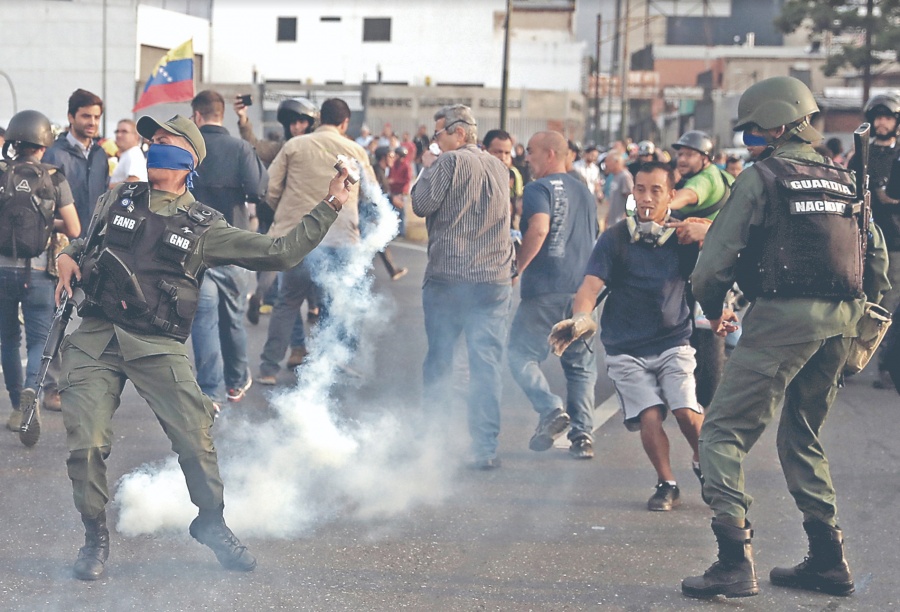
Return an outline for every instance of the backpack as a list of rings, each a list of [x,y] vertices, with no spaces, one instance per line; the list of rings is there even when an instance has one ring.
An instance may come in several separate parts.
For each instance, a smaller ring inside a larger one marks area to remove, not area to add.
[[[0,177],[0,254],[16,258],[32,258],[40,255],[47,249],[53,228],[56,193],[52,178],[57,169],[49,165],[24,162],[14,162],[8,165]]]

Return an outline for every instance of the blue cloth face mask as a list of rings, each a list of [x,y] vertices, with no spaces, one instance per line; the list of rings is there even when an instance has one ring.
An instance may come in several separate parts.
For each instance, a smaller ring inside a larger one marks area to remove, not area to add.
[[[747,146],[760,146],[764,147],[769,145],[768,144],[764,137],[759,135],[753,134],[746,130],[743,132],[742,139],[743,143]]]
[[[180,170],[187,170],[186,185],[189,190],[193,187],[193,180],[197,175],[194,166],[193,156],[190,152],[177,146],[155,143],[150,145],[147,156],[147,168],[154,168]]]

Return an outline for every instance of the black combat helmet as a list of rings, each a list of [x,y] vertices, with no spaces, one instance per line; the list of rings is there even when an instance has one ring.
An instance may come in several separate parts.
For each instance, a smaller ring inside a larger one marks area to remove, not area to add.
[[[16,143],[21,143],[41,147],[49,147],[53,145],[54,139],[50,122],[48,118],[40,112],[32,110],[25,110],[14,115],[10,120],[5,136],[6,142],[3,147],[2,154],[4,158],[9,159],[8,148]]]
[[[287,129],[291,124],[299,119],[305,119],[309,121],[309,125],[306,133],[312,132],[319,118],[319,110],[317,106],[308,99],[303,97],[284,99],[277,108],[276,120],[280,123]]]
[[[7,141],[20,142],[42,147],[49,147],[53,145],[54,139],[50,122],[48,118],[40,112],[32,110],[25,110],[14,115],[9,122],[5,137]]]
[[[713,147],[713,143],[709,135],[704,132],[697,130],[692,130],[683,134],[672,146],[676,151],[683,147],[695,150],[708,157],[712,157]]]
[[[900,98],[893,94],[880,94],[872,97],[866,105],[864,113],[867,122],[874,124],[875,118],[880,115],[893,116],[897,121],[897,128],[895,128],[895,136],[900,124]]]

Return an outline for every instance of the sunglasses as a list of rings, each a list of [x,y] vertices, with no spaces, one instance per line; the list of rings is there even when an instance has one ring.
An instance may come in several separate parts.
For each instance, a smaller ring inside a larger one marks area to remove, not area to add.
[[[440,135],[448,130],[452,126],[456,124],[461,123],[471,126],[475,124],[467,122],[463,120],[456,120],[446,125],[443,129],[434,132],[432,138],[433,141],[437,139]]]

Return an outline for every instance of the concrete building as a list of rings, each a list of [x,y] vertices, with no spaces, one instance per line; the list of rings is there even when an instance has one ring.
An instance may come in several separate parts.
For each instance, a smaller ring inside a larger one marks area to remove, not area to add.
[[[65,127],[68,96],[80,87],[101,96],[105,103],[103,133],[111,136],[118,119],[132,116],[131,110],[142,85],[157,61],[167,50],[193,37],[197,61],[197,78],[203,77],[203,60],[209,52],[209,19],[185,12],[163,9],[153,5],[161,2],[129,0],[3,0],[0,4],[0,22],[3,26],[3,35],[0,40],[0,125],[5,125],[16,111],[28,109],[40,110],[59,126]]]

